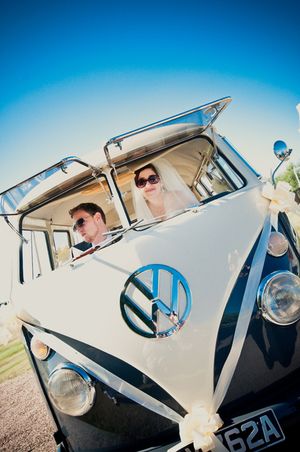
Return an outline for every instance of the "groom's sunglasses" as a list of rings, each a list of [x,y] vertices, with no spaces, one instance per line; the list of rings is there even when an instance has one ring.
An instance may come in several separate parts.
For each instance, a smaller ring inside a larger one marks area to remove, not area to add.
[[[136,182],[136,186],[139,188],[144,188],[148,182],[152,185],[156,184],[160,181],[160,177],[157,175],[150,175],[147,179],[143,178],[138,179]]]
[[[81,227],[85,224],[88,217],[92,216],[93,215],[88,215],[87,217],[83,218],[79,218],[73,225],[73,230],[74,232],[78,230],[77,229]]]

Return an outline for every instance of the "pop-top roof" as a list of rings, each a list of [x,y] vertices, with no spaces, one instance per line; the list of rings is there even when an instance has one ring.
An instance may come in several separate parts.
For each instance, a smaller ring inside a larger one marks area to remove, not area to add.
[[[119,166],[123,164],[134,160],[150,153],[155,152],[168,146],[176,144],[191,137],[197,136],[202,133],[215,121],[218,116],[232,100],[229,96],[215,101],[192,109],[168,118],[159,121],[112,138],[107,143],[104,149],[109,165]]]
[[[16,185],[0,194],[0,215],[14,215],[23,213],[60,195],[64,191],[85,178],[90,177],[93,171],[99,169],[105,165],[118,166],[128,163],[169,146],[177,144],[189,138],[199,135],[211,125],[231,101],[229,96],[165,119],[117,136],[110,139],[103,148],[107,161],[103,161],[103,151],[99,153],[99,160],[90,164],[76,157],[68,157],[26,180]]]

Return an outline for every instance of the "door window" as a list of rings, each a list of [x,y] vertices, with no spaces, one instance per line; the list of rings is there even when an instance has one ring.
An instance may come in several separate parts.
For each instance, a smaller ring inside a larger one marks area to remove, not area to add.
[[[49,251],[48,238],[46,231],[23,230],[22,234],[28,242],[23,244],[23,278],[25,282],[39,277],[44,274],[52,270],[51,260]]]
[[[68,231],[60,230],[54,230],[53,232],[53,236],[55,248],[55,253],[57,266],[60,266],[64,264],[70,260],[72,256],[71,255],[70,249],[71,245],[69,232]]]

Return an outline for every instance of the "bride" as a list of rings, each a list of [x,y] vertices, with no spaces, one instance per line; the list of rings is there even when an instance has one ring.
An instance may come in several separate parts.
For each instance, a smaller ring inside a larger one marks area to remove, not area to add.
[[[132,184],[133,201],[137,218],[140,219],[150,219],[158,217],[165,219],[172,213],[194,205],[198,204],[198,200],[187,186],[181,177],[168,161],[164,159],[159,159],[154,164],[150,163],[141,168],[137,169]]]

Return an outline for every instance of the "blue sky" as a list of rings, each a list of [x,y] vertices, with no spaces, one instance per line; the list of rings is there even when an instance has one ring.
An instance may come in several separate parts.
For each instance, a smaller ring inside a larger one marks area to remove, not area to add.
[[[274,2],[204,2],[199,0],[138,2],[68,1],[29,1],[0,0],[0,152],[1,162],[0,192],[68,155],[80,155],[98,148],[107,139],[115,135],[228,95],[233,96],[233,101],[216,123],[217,130],[226,136],[258,171],[267,175],[278,164],[272,152],[273,141],[283,139],[294,149],[293,160],[300,160],[299,117],[295,107],[300,101],[300,47],[299,28],[300,8],[297,1],[285,1],[284,8],[274,7]]]

